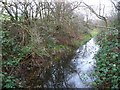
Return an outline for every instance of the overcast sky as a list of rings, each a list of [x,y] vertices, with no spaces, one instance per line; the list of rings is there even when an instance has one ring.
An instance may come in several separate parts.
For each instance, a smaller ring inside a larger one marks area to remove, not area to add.
[[[113,13],[112,9],[113,11],[113,5],[110,0],[68,0],[66,1],[72,2],[78,1],[79,3],[80,1],[84,2],[89,5],[99,14],[99,9],[101,3],[101,10],[100,15],[107,17],[111,15]],[[85,15],[89,15],[89,18],[98,19],[99,18],[95,17],[95,15],[89,12],[90,11],[85,9],[85,8],[79,8],[78,14],[79,13],[81,13]],[[60,1],[58,2],[63,1],[64,1],[66,0],[54,0],[56,1]],[[42,0],[37,0],[40,1]],[[43,1],[44,1],[45,0],[43,0]],[[103,12],[103,10],[104,10],[104,11]],[[111,14],[111,12],[112,12],[112,13]],[[93,18],[93,17],[94,17],[95,18]]]
[[[99,8],[101,3],[101,10],[100,14],[107,17],[110,16],[113,9],[113,4],[109,1],[111,0],[67,0],[71,2],[78,1],[78,2],[82,1],[89,5],[98,13],[99,13]],[[84,16],[86,14],[87,15],[88,13],[89,17],[89,18],[93,18],[93,16],[95,20],[96,19],[98,18],[94,16],[96,15],[90,14],[90,13],[87,9],[87,12],[85,9],[81,8],[80,10],[82,14],[83,12]],[[104,14],[103,11],[103,7],[104,9]]]

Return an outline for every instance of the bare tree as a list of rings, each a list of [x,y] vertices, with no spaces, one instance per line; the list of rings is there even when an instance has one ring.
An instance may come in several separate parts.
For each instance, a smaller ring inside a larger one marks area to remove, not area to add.
[[[116,9],[117,13],[117,15],[118,27],[117,25],[118,31],[120,29],[119,24],[120,26],[120,1],[118,0],[111,0],[112,4],[113,4],[115,9]],[[120,33],[120,32],[119,32],[119,33]]]
[[[84,5],[88,7],[90,11],[96,15],[97,17],[105,22],[105,26],[107,27],[108,26],[107,23],[107,19],[103,16],[100,15],[96,13],[94,9],[90,6],[83,2]]]

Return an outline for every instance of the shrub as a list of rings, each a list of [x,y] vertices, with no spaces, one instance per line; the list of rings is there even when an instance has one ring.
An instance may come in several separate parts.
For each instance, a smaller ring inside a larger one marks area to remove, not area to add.
[[[14,73],[16,68],[20,61],[21,60],[24,58],[27,52],[26,53],[24,49],[24,53],[22,50],[22,46],[19,45],[17,41],[16,43],[14,40],[14,38],[10,38],[9,32],[5,31],[0,31],[0,36],[2,48],[2,80],[3,86],[1,87],[6,88],[15,88],[16,84],[15,85],[16,78],[15,80]]]
[[[107,88],[120,88],[119,86],[120,82],[120,69],[119,71],[120,65],[120,58],[117,56],[119,56],[118,53],[120,52],[119,47],[120,47],[120,43],[118,43],[118,30],[109,30],[109,31],[102,33],[98,36],[98,44],[100,45],[100,49],[96,56],[95,55],[96,61],[96,63],[97,65],[95,73],[96,73],[98,77],[95,82],[96,87],[98,84],[98,87]]]

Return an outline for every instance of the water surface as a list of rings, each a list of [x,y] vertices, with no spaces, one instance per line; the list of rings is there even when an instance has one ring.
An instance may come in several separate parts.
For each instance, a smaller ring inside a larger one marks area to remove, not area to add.
[[[76,53],[73,59],[67,60],[60,60],[52,65],[52,67],[51,67],[42,74],[41,75],[37,81],[40,81],[37,83],[37,87],[41,86],[42,83],[42,87],[53,88],[86,88],[91,87],[90,84],[92,82],[96,79],[91,75],[94,70],[96,66],[96,60],[93,58],[95,54],[96,54],[99,49],[99,47],[95,42],[95,38],[93,38],[84,45],[76,50]]]
[[[94,58],[95,53],[96,54],[99,49],[99,46],[96,44],[95,39],[96,38],[92,38],[91,40],[81,47],[76,51],[76,56],[72,59],[71,63],[75,66],[74,68],[74,72],[68,75],[67,78],[67,83],[70,84],[69,86],[77,88],[86,88],[90,87],[90,83],[94,81],[96,79],[92,76],[92,72],[94,71],[96,64],[95,65],[96,61]]]

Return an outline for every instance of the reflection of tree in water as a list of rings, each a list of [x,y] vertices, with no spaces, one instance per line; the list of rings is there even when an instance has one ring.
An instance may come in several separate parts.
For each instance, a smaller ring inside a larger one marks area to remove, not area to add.
[[[87,45],[85,45],[82,56],[82,58],[86,57],[87,47]]]
[[[69,87],[71,86],[67,84],[67,76],[74,71],[74,67],[76,66],[71,65],[69,61],[68,59],[68,61],[64,60],[61,60],[54,65],[56,66],[52,66],[51,68],[48,68],[50,69],[46,71],[48,72],[44,75],[46,75],[45,78],[46,80],[46,77],[49,77],[49,81],[48,79],[47,84],[50,84],[48,86],[56,88]]]
[[[96,48],[94,46],[95,43],[91,43],[92,42],[95,41],[95,38],[93,38],[88,42],[85,45],[82,46],[82,50],[79,50],[78,55],[81,56],[81,58],[85,58],[92,54],[92,53],[97,53],[95,52],[96,51]],[[91,42],[90,41],[91,41]]]
[[[86,58],[88,55],[88,58],[90,53],[91,55],[91,51],[92,51],[96,48],[91,47],[88,49],[89,45],[83,45],[85,46],[81,47],[77,53],[77,55],[75,55],[75,56],[72,60],[71,62],[71,58],[67,59],[62,58],[64,59],[63,60],[55,61],[55,62],[51,64],[53,65],[49,67],[49,68],[41,70],[37,69],[39,70],[35,69],[38,71],[35,71],[39,74],[34,74],[39,76],[35,76],[37,77],[33,80],[35,82],[31,82],[35,85],[31,85],[35,87],[52,88],[75,88],[75,84],[74,82],[70,82],[69,84],[69,80],[73,77],[74,79],[74,74],[78,75],[79,77],[80,82],[81,82],[87,86],[88,83],[89,85],[89,82],[87,83],[86,84],[87,80],[86,82],[87,79],[94,80],[94,77],[90,77],[93,76],[89,74],[90,72],[89,70],[89,73],[85,73],[80,70],[82,69],[77,70],[76,66],[79,64],[81,64],[77,62],[78,58],[80,61],[80,58],[84,59],[86,55]],[[88,50],[90,49],[91,49],[93,50]],[[91,57],[90,59],[92,59]],[[90,44],[91,46],[91,43]]]
[[[33,86],[38,87],[40,84],[40,87],[55,88],[60,88],[71,87],[71,85],[68,85],[67,82],[67,77],[69,74],[74,72],[75,65],[73,64],[72,66],[69,60],[60,60],[56,62],[50,67],[45,71],[42,71],[40,75],[37,77]]]
[[[77,52],[75,57],[74,58],[76,59],[80,57],[83,58],[87,57],[87,55],[86,55],[89,51],[87,49],[88,46],[87,45],[83,45],[83,46],[79,48]]]

